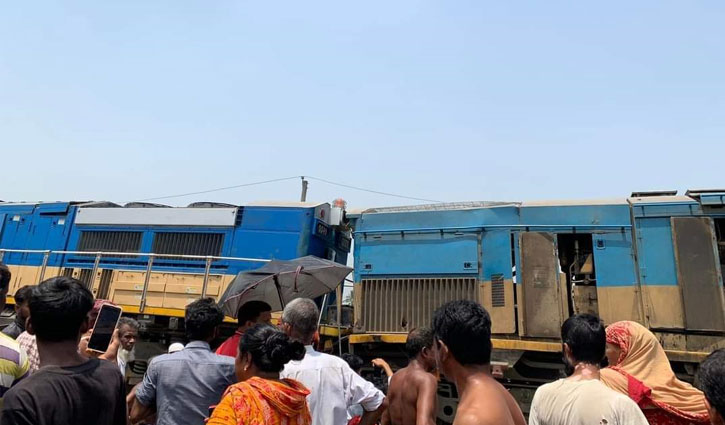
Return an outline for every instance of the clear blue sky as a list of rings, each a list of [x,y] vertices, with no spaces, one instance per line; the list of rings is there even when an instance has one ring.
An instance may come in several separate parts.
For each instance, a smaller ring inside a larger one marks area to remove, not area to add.
[[[384,191],[437,200],[516,200],[626,196],[633,190],[725,187],[725,3],[721,1],[500,2],[466,1],[267,2],[263,1],[73,1],[7,2],[0,17],[0,200],[108,199],[118,202],[303,174]],[[241,203],[261,199],[295,200],[299,193],[299,181],[285,182],[165,201],[179,206],[198,199]],[[353,206],[395,205],[413,202],[311,182],[309,199],[326,201],[341,195]]]

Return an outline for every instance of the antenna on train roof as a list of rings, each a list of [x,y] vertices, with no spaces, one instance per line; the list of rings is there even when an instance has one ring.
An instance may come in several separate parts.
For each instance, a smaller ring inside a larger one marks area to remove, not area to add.
[[[308,185],[308,181],[305,178],[305,176],[299,176],[301,177],[302,185],[301,193],[300,202],[306,202]]]

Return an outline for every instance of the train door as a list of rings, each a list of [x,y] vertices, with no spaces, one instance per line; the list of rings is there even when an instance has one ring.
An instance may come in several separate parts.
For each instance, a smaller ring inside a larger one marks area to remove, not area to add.
[[[565,289],[568,301],[568,308],[564,310],[568,315],[584,313],[599,315],[597,283],[592,234],[588,233],[573,233],[569,234],[557,234],[557,248],[560,268],[566,281]]]
[[[562,307],[566,304],[566,292],[562,293],[560,270],[555,236],[551,233],[539,232],[522,232],[519,237],[520,280],[522,299],[518,300],[522,336],[547,337],[556,338],[560,336],[560,329],[566,315]]]
[[[673,243],[675,252],[678,283],[682,294],[684,309],[685,326],[688,330],[711,331],[725,331],[725,301],[723,297],[721,272],[713,220],[706,217],[671,217]]]

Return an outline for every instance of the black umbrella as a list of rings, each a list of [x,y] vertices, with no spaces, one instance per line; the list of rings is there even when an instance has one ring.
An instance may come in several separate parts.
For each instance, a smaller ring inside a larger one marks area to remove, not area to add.
[[[273,311],[281,311],[287,303],[296,298],[316,298],[336,289],[353,269],[350,267],[313,256],[307,256],[292,260],[284,261],[273,260],[257,270],[241,272],[235,277],[219,300],[225,314],[236,318],[239,307],[245,303],[254,300],[263,301],[269,304]]]

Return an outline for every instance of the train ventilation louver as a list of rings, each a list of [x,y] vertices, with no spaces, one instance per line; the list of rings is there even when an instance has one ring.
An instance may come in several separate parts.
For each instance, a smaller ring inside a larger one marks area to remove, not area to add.
[[[500,274],[492,276],[491,280],[492,286],[492,307],[505,307],[505,285],[504,276]]]
[[[142,232],[116,231],[82,231],[78,245],[78,251],[99,252],[97,251],[108,252],[139,252],[141,246]]]
[[[477,279],[465,277],[449,277],[447,278],[409,278],[365,279],[361,281],[363,310],[361,327],[367,332],[406,332],[422,326],[430,326],[434,310],[446,302],[463,299],[476,301],[478,289]]]
[[[159,232],[154,235],[152,251],[157,254],[219,256],[222,250],[224,234],[220,233],[202,233],[180,232]]]

